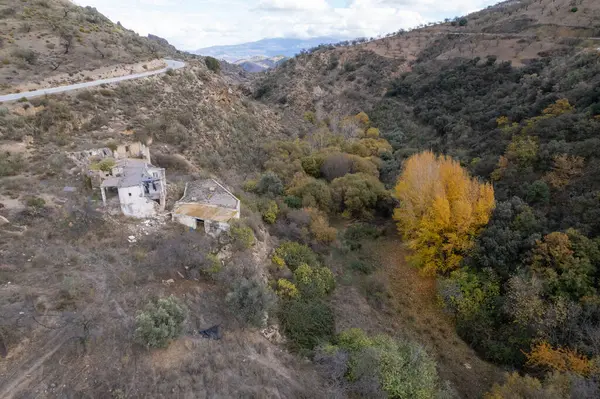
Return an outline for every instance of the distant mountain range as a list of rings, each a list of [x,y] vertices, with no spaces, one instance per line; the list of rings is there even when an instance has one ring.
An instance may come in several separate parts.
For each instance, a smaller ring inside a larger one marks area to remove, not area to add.
[[[256,56],[249,59],[244,59],[233,62],[238,65],[248,72],[261,72],[279,65],[285,61],[289,59],[289,57],[281,56],[270,57],[260,56]]]
[[[217,46],[209,47],[193,51],[196,55],[211,56],[232,63],[236,63],[245,68],[256,69],[274,62],[274,65],[259,70],[267,69],[276,65],[282,61],[282,59],[292,57],[299,53],[304,49],[308,49],[323,44],[335,43],[344,39],[336,37],[319,37],[308,39],[280,38],[266,39],[255,42],[245,43],[237,45]],[[280,59],[273,61],[273,57]],[[256,72],[254,69],[249,72]]]

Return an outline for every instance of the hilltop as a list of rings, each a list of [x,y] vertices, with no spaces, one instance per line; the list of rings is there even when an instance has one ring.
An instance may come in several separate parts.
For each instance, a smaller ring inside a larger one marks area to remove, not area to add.
[[[68,1],[62,0],[27,0],[21,1],[1,0],[0,5],[0,93],[29,90],[44,85],[57,85],[73,82],[128,74],[132,70],[138,72],[162,67],[160,59],[168,56],[172,57],[182,55],[165,40],[154,36],[142,37],[120,25],[112,22],[92,7],[79,7]]]

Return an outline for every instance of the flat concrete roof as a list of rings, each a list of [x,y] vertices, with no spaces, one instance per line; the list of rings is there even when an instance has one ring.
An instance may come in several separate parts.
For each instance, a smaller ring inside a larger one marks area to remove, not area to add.
[[[239,201],[233,194],[214,179],[206,179],[187,183],[184,195],[182,199],[178,203],[211,205],[236,210],[238,206]]]

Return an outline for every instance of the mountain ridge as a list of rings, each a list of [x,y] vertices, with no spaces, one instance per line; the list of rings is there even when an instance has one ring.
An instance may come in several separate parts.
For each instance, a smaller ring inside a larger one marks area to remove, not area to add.
[[[253,42],[250,42],[233,45],[213,46],[199,49],[191,52],[192,53],[205,56],[210,56],[230,62],[251,58],[255,56],[273,57],[280,56],[291,57],[299,53],[304,49],[308,49],[323,44],[335,43],[343,39],[336,37],[318,37],[309,39],[283,38],[268,38]]]

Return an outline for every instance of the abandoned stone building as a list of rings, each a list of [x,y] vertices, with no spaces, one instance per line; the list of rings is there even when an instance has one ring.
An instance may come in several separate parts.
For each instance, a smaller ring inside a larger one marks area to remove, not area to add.
[[[165,169],[156,167],[151,164],[149,148],[140,142],[118,145],[114,150],[107,148],[94,149],[70,153],[69,157],[84,170],[93,188],[99,188],[101,193],[104,206],[117,205],[116,198],[124,215],[139,218],[146,218],[155,216],[166,209],[166,180]]]
[[[103,204],[107,206],[107,197],[112,192],[117,192],[120,206],[124,215],[139,218],[145,218],[152,217],[165,210],[166,202],[166,182],[165,169],[156,167],[148,163],[142,159],[124,159],[118,161],[111,171],[110,177],[103,180],[100,186],[102,196]]]
[[[232,221],[241,217],[241,207],[240,200],[236,197],[228,190],[214,179],[208,179],[187,183],[186,185],[183,197],[175,204],[172,214],[173,220],[193,229],[204,228],[205,232],[214,237],[225,231],[229,230]]]

